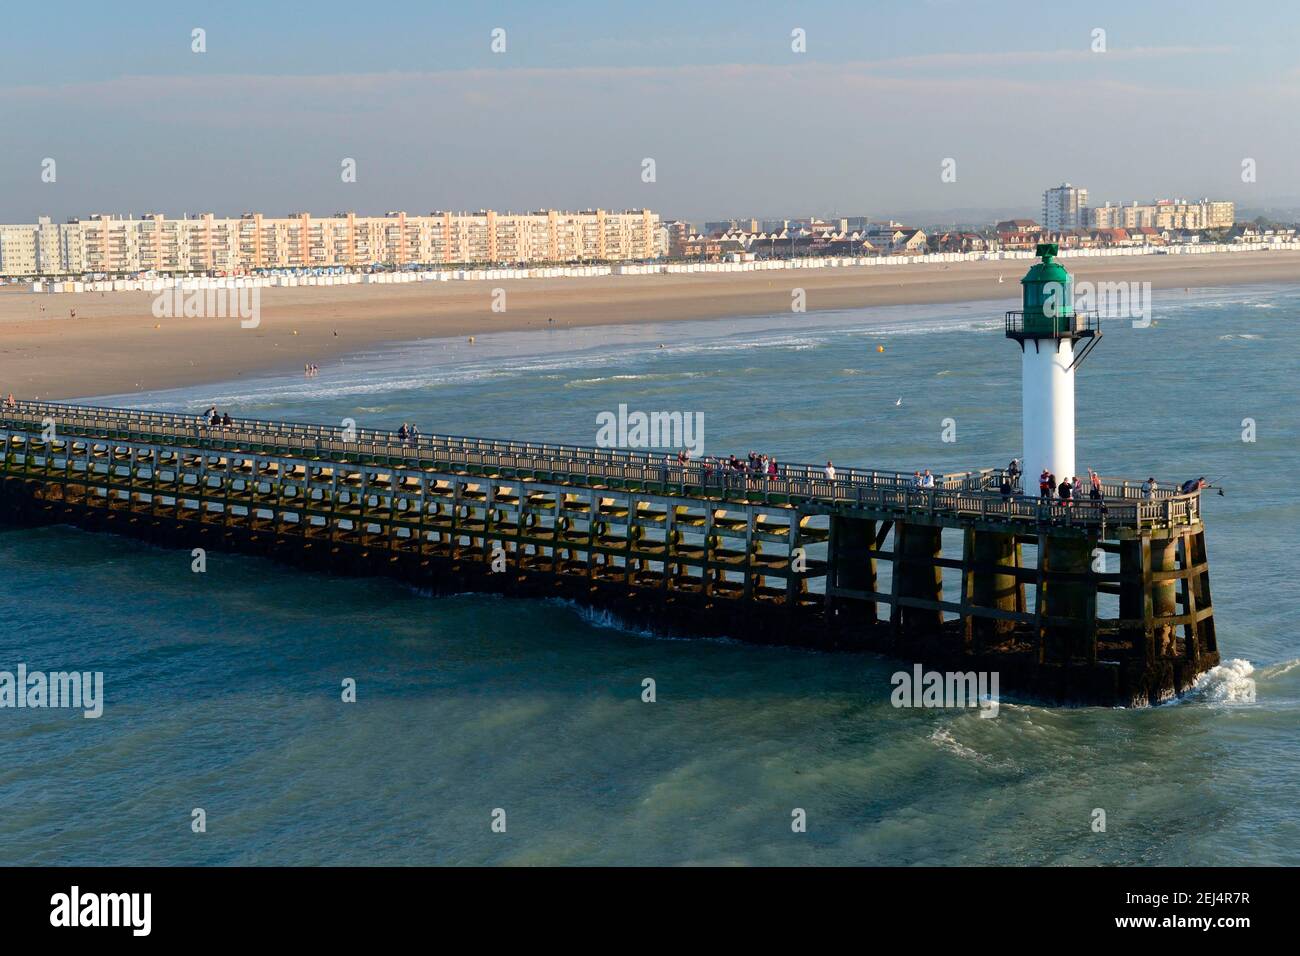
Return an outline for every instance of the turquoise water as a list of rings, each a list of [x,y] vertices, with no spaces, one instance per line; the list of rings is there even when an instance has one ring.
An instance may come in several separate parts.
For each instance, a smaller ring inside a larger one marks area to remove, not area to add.
[[[309,864],[605,863],[610,864],[1300,864],[1300,597],[1296,551],[1297,388],[1288,337],[1300,311],[1296,287],[1259,287],[1158,296],[1151,329],[1114,321],[1079,375],[1079,463],[1107,474],[1222,477],[1228,495],[1207,499],[1213,594],[1224,665],[1185,700],[1149,710],[1061,709],[1005,703],[995,720],[971,712],[896,710],[889,703],[894,660],[667,638],[566,605],[478,596],[428,597],[393,582],[320,577],[252,558],[210,554],[206,575],[190,573],[190,554],[64,528],[0,531],[0,668],[103,670],[107,703],[98,721],[60,710],[0,710],[0,863]],[[618,408],[703,412],[707,454],[764,450],[783,460],[936,470],[1002,465],[1016,452],[1019,430],[1019,352],[1001,333],[1001,302],[582,331],[566,329],[409,344],[323,364],[318,378],[289,375],[110,400],[162,408],[230,407],[232,414],[383,426],[414,420],[425,431],[594,443],[596,414]],[[256,334],[255,347],[274,346],[272,314]],[[357,703],[340,702],[341,681],[357,680]],[[807,833],[791,832],[792,809],[807,811]],[[191,832],[191,810],[206,810],[207,833]],[[643,678],[657,681],[657,703],[641,702]],[[1107,832],[1091,832],[1093,809],[1106,810]],[[490,830],[494,808],[506,810],[506,833]],[[1241,441],[1244,418],[1256,421],[1257,442]],[[945,418],[956,421],[957,442],[941,441]]]

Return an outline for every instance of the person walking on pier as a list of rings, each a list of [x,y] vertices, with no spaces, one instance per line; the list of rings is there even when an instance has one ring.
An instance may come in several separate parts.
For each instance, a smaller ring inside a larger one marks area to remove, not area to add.
[[[1151,501],[1155,499],[1158,488],[1158,484],[1154,476],[1150,476],[1142,486],[1142,494],[1145,500]]]
[[[400,443],[406,445],[408,440],[409,434],[407,425],[404,421],[400,426],[397,433]]]
[[[1089,497],[1094,500],[1101,500],[1102,496],[1102,488],[1100,476],[1090,468],[1088,470],[1090,485]]]
[[[223,414],[221,420],[220,424],[224,427],[229,427],[233,425],[233,421],[231,417],[228,412]]]
[[[1080,479],[1077,475],[1072,477],[1071,483],[1072,485],[1072,499],[1081,499],[1083,494],[1082,484]]]
[[[1046,468],[1041,472],[1039,481],[1040,499],[1051,499],[1053,488],[1053,477]]]
[[[827,479],[833,483],[836,479],[836,471],[832,462],[828,460],[825,469],[825,474]]]
[[[13,409],[17,407],[17,403],[12,392],[8,394],[8,395],[5,401],[6,408]]]

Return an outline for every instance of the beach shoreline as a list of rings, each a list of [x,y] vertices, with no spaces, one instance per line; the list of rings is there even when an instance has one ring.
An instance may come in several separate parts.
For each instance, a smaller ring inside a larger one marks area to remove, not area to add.
[[[229,381],[279,371],[290,372],[371,348],[405,341],[553,329],[789,314],[794,329],[811,313],[877,307],[1003,300],[989,311],[994,316],[1016,303],[1026,262],[1014,260],[732,273],[260,289],[260,322],[256,328],[241,328],[239,318],[155,318],[152,292],[42,294],[0,291],[0,393],[47,400],[148,391]],[[1300,252],[1270,251],[1257,253],[1114,257],[1071,260],[1077,282],[1150,282],[1154,290],[1300,282]],[[802,290],[806,313],[791,312],[796,290]]]

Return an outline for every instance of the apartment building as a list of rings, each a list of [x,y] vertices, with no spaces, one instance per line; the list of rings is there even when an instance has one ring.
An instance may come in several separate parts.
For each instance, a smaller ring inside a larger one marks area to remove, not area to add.
[[[1234,224],[1235,204],[1230,201],[1213,201],[1206,199],[1190,202],[1183,199],[1162,199],[1147,203],[1113,204],[1109,202],[1089,210],[1088,227],[1102,229],[1151,227],[1157,229],[1179,229],[1196,230],[1229,228]]]
[[[66,257],[62,227],[52,223],[48,217],[40,217],[36,224],[0,225],[0,274],[23,275],[44,272],[58,273]]]
[[[218,218],[210,213],[175,219],[153,212],[136,218],[99,214],[54,225],[45,216],[33,225],[0,225],[0,275],[75,274],[90,272],[242,272],[259,269],[381,265],[397,267],[413,265],[643,260],[661,255],[660,216],[648,209],[612,213],[601,209],[574,212],[548,210],[519,214],[482,210],[472,213],[436,212],[417,217],[398,210],[375,218],[348,212],[320,218],[301,211],[279,219],[249,212],[237,218]]]

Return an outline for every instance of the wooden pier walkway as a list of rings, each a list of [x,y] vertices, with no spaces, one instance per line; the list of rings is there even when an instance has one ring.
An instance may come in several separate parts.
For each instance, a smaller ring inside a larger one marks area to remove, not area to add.
[[[202,424],[195,415],[25,401],[0,410],[0,519],[28,523],[71,523],[179,546],[255,553],[332,572],[389,574],[436,591],[488,590],[524,596],[556,596],[610,609],[632,624],[691,634],[720,634],[772,643],[883,651],[938,666],[998,669],[1004,688],[1075,702],[1134,703],[1167,698],[1218,661],[1199,496],[1163,489],[1147,500],[1136,481],[1106,480],[1102,501],[1083,499],[1068,506],[1000,493],[1001,469],[937,475],[934,489],[915,489],[911,474],[838,467],[833,481],[817,465],[785,464],[774,478],[732,474],[652,453],[448,436],[403,441],[389,431],[246,419],[226,428]]]

